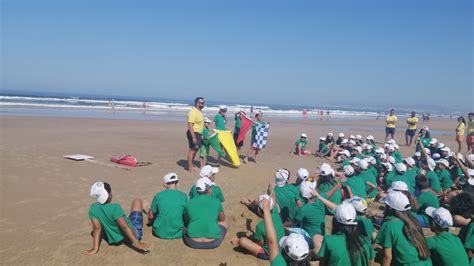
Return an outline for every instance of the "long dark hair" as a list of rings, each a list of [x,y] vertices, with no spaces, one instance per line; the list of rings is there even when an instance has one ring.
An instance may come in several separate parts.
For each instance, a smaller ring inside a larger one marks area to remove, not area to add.
[[[461,120],[462,123],[466,125],[466,122],[463,116],[458,117],[458,120]]]
[[[452,199],[450,203],[451,207],[450,209],[452,213],[456,215],[460,215],[466,218],[470,218],[474,212],[474,193],[470,193],[464,192],[457,196]]]
[[[426,260],[430,255],[430,251],[428,247],[421,227],[419,223],[416,219],[411,213],[410,211],[398,211],[394,209],[389,206],[386,207],[385,214],[386,216],[390,215],[399,218],[404,223],[403,229],[403,233],[407,240],[414,246],[418,253],[419,260]]]
[[[285,251],[281,252],[283,258],[287,264],[289,266],[310,266],[310,257],[312,257],[308,255],[306,258],[300,261],[296,261],[289,257]]]
[[[332,234],[335,234],[337,232],[341,232],[345,235],[346,241],[346,248],[348,251],[350,259],[352,265],[355,265],[360,258],[360,260],[362,265],[369,265],[369,259],[366,255],[364,251],[364,246],[363,248],[364,242],[363,235],[359,226],[357,225],[345,225],[340,223],[334,218],[332,221]]]

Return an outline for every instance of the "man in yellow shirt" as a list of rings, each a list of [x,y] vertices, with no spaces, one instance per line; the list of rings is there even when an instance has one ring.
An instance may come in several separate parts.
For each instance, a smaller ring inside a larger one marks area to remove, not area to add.
[[[417,127],[418,119],[416,116],[416,114],[414,111],[411,113],[411,117],[408,118],[407,121],[408,126],[406,132],[405,136],[406,138],[406,146],[411,146],[414,135],[415,137]]]
[[[473,114],[472,112],[468,114],[468,121],[469,119],[467,126],[467,134],[466,140],[468,148],[468,152],[474,152],[474,112]]]
[[[188,140],[189,148],[187,159],[188,159],[188,172],[194,172],[193,163],[195,156],[201,145],[202,139],[202,132],[204,128],[204,116],[202,110],[205,104],[203,97],[197,97],[195,100],[195,105],[188,114],[188,129],[186,135]]]
[[[397,120],[397,116],[395,116],[395,110],[391,108],[390,113],[386,118],[386,132],[385,143],[388,139],[389,134],[391,137],[391,139],[394,139],[395,129],[396,124]]]

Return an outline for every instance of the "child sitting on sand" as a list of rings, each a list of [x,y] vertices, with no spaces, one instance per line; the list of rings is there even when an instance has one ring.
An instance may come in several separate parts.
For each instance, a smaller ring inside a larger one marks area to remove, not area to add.
[[[325,142],[326,142],[326,138],[324,137],[320,137],[320,143],[318,149],[315,154],[318,157],[330,157],[331,153],[331,150],[330,150]]]
[[[215,175],[219,172],[219,168],[213,167],[209,165],[206,165],[205,167],[201,169],[200,174],[200,178],[207,178],[211,180],[213,183],[215,180]],[[214,183],[211,196],[219,200],[221,203],[225,201],[224,197],[221,190],[219,186],[216,186]],[[189,193],[189,198],[192,199],[199,196],[200,195],[197,190],[195,185],[193,185],[190,190]]]
[[[111,203],[112,199],[112,192],[110,184],[103,182],[95,182],[91,188],[90,195],[98,201],[90,205],[89,214],[93,229],[92,233],[93,243],[93,247],[83,252],[83,255],[93,255],[99,252],[100,245],[102,236],[106,242],[111,245],[116,245],[124,242],[132,248],[145,253],[150,252],[150,245],[141,241],[142,237],[143,219],[142,211],[144,210],[142,200],[138,199],[133,200],[130,215],[127,217],[119,204],[115,203]],[[104,235],[102,230],[104,230]]]
[[[295,143],[295,147],[294,154],[299,155],[297,156],[303,155],[307,155],[311,154],[310,152],[305,150],[305,148],[307,144],[307,135],[304,133],[302,133],[300,137]]]

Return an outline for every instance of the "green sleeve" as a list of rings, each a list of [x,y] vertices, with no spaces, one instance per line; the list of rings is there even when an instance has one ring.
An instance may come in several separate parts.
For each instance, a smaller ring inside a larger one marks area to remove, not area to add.
[[[196,188],[195,190],[195,185],[193,185],[190,190],[189,193],[189,199],[191,199],[195,197],[195,192]]]
[[[152,213],[156,215],[157,214],[159,210],[158,209],[158,198],[156,194],[155,197],[153,199],[152,204],[150,210]]]
[[[220,188],[220,187],[215,186],[216,192],[216,197],[220,202],[224,202],[225,200],[222,192]]]
[[[219,211],[219,213],[224,211],[222,204],[219,202],[218,213]]]
[[[436,237],[428,237],[430,238],[426,238],[426,242],[429,249],[432,250],[437,248],[437,242],[435,238]]]
[[[376,243],[380,244],[382,247],[387,248],[392,248],[392,238],[390,226],[390,223],[386,221],[382,226],[378,233],[376,240]]]
[[[125,214],[121,206],[119,205],[117,205],[112,214],[113,220],[115,221],[119,219],[120,218],[125,216]]]
[[[298,222],[302,222],[304,218],[304,205],[303,207],[298,209],[295,215],[294,220]]]
[[[265,240],[264,222],[264,221],[261,221],[257,224],[256,229],[254,236],[255,240],[259,241],[264,240]]]
[[[471,222],[467,229],[467,230],[464,243],[463,244],[466,249],[474,250],[474,223],[472,222]]]
[[[324,238],[323,239],[322,245],[319,251],[318,256],[322,258],[323,257],[328,258],[329,254],[329,250],[327,246],[327,239],[326,237]]]

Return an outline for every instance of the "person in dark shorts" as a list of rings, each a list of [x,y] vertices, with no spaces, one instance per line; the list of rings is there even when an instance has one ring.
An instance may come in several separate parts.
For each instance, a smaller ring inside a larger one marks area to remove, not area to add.
[[[417,128],[418,119],[415,112],[412,112],[410,117],[406,121],[408,125],[405,135],[406,139],[406,146],[411,146],[413,139],[414,135],[415,136]]]
[[[195,156],[197,152],[201,146],[202,140],[202,132],[204,128],[204,116],[201,110],[204,108],[205,102],[202,97],[197,97],[195,100],[195,106],[189,111],[188,116],[188,129],[186,133],[187,138],[189,147],[187,158],[188,162],[188,172],[194,172],[193,163]]]
[[[386,130],[385,128],[386,133],[385,142],[387,142],[389,135],[391,140],[392,138],[393,140],[395,133],[395,129],[397,121],[397,117],[395,114],[395,110],[393,109],[391,109],[389,114],[386,118]]]

